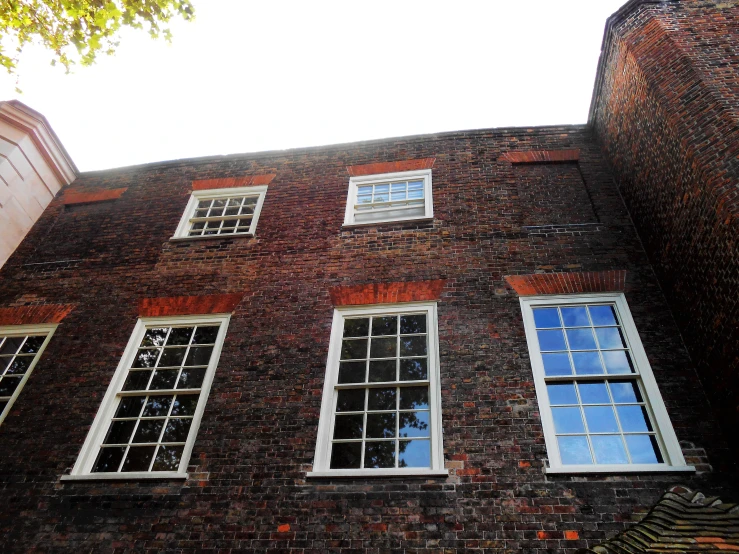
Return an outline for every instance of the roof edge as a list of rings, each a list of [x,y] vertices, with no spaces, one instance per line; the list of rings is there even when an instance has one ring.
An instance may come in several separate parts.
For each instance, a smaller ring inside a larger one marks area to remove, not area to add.
[[[408,141],[423,140],[430,141],[443,140],[461,135],[475,136],[488,133],[498,133],[502,134],[520,132],[530,132],[547,134],[561,132],[565,129],[575,131],[590,131],[587,122],[577,124],[569,124],[534,126],[512,126],[450,131],[435,133],[389,137],[349,142],[274,150],[216,155],[158,161],[81,172],[80,175],[96,175],[136,170],[147,170],[185,165],[197,165],[221,161],[238,160],[261,159],[323,151],[328,151],[367,146],[393,141]]]

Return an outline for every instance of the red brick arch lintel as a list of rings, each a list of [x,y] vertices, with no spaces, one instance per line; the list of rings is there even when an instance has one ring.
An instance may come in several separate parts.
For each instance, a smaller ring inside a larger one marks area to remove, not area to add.
[[[48,304],[46,305],[35,305],[5,308],[0,308],[0,326],[6,326],[36,324],[43,324],[60,323],[74,308],[74,304]]]
[[[148,317],[213,314],[220,313],[231,313],[243,297],[243,293],[230,294],[195,296],[162,297],[158,298],[144,298],[139,301],[139,317]]]
[[[334,306],[364,305],[438,300],[447,280],[427,280],[425,281],[378,283],[353,286],[341,286],[330,289],[330,296]]]
[[[573,294],[582,293],[613,292],[624,291],[625,285],[627,270],[612,270],[600,272],[578,272],[517,275],[504,276],[507,283],[521,296],[545,295],[550,294]]]

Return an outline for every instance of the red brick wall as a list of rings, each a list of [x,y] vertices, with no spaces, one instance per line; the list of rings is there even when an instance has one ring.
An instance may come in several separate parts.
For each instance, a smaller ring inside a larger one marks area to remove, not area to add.
[[[596,143],[583,126],[465,132],[255,155],[241,155],[165,163],[82,174],[75,185],[88,190],[129,189],[114,202],[65,207],[53,202],[0,273],[0,308],[40,303],[77,305],[58,328],[0,431],[0,539],[4,551],[73,552],[174,551],[190,553],[211,550],[306,554],[330,552],[489,552],[568,553],[611,536],[657,501],[667,486],[677,483],[725,496],[727,452],[652,270]],[[570,273],[623,275],[622,285],[688,462],[698,464],[699,475],[545,476],[546,453],[517,292],[505,277]],[[334,304],[351,301],[411,300],[438,297],[444,455],[449,478],[305,479],[312,466]],[[73,465],[143,306],[214,309],[185,298],[235,295],[234,310],[189,466],[190,478],[184,482],[60,482]],[[350,167],[433,159],[434,221],[342,228]],[[255,237],[170,242],[195,182],[272,174]],[[579,224],[579,207],[561,203],[557,224],[525,226],[517,169],[503,154],[546,150],[580,150],[578,166],[599,221]]]
[[[612,22],[612,31],[590,118],[595,134],[614,170],[614,174],[717,415],[735,446],[736,429],[739,425],[739,270],[739,115],[739,2],[691,2],[649,3]]]

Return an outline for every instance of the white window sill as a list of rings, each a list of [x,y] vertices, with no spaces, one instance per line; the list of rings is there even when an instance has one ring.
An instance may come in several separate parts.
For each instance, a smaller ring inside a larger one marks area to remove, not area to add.
[[[432,222],[435,218],[424,216],[412,218],[406,218],[395,220],[386,220],[361,223],[344,223],[341,228],[348,229],[358,227],[362,227],[382,225],[393,224],[411,223]]]
[[[184,480],[188,478],[188,473],[168,472],[129,472],[103,473],[99,473],[72,475],[61,475],[61,481],[93,481],[116,480]]]
[[[550,467],[545,470],[545,474],[608,474],[639,473],[667,473],[696,472],[695,467],[691,466],[670,466],[662,464],[641,464],[627,465],[613,464],[611,465],[578,465],[566,466],[554,468]]]
[[[442,470],[420,469],[413,468],[405,470],[391,469],[355,470],[335,470],[307,472],[306,478],[349,478],[380,477],[448,477],[448,470],[444,469]]]
[[[235,238],[252,238],[255,236],[254,233],[241,233],[235,234],[224,234],[203,236],[181,237],[174,236],[169,239],[170,242],[183,242],[187,241],[210,240],[216,239]]]

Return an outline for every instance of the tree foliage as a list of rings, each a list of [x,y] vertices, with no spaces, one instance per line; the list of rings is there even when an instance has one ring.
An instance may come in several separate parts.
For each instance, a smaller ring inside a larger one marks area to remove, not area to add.
[[[195,14],[190,0],[0,0],[0,62],[11,74],[15,72],[18,58],[25,45],[32,42],[39,42],[53,53],[51,64],[61,63],[68,72],[74,64],[91,65],[101,51],[111,55],[119,43],[119,32],[123,26],[146,30],[154,38],[162,37],[169,41],[171,37],[167,24],[173,18],[178,16],[190,21]]]

